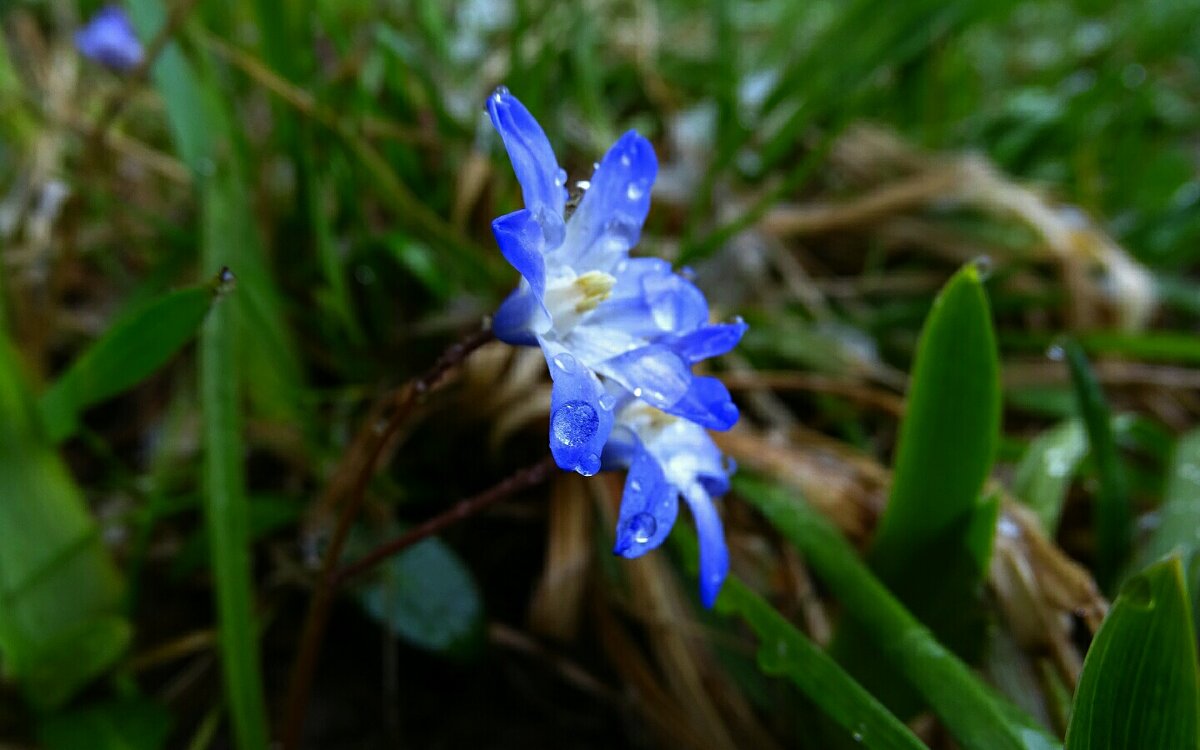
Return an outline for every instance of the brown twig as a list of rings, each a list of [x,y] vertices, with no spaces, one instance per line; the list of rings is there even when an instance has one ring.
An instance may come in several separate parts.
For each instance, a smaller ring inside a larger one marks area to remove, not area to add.
[[[447,349],[424,375],[412,381],[398,391],[392,401],[394,408],[385,426],[378,430],[377,409],[372,410],[354,443],[356,450],[351,450],[327,488],[321,503],[333,503],[340,497],[346,467],[353,467],[354,480],[323,558],[319,578],[310,603],[289,685],[280,731],[282,750],[293,750],[298,747],[320,648],[337,586],[337,567],[351,528],[363,504],[366,488],[389,441],[405,423],[418,401],[438,385],[447,373],[462,362],[469,354],[494,338],[490,328],[476,333]]]
[[[375,548],[353,563],[347,565],[336,572],[332,580],[334,587],[339,587],[348,580],[369,570],[388,558],[460,521],[474,515],[497,502],[508,497],[521,490],[535,486],[546,480],[556,470],[556,464],[550,455],[543,460],[512,475],[487,490],[457,503],[446,511],[411,529],[400,536]]]

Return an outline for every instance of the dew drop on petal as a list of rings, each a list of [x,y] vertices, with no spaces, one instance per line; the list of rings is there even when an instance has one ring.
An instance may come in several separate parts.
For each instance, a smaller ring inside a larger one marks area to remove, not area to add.
[[[601,408],[607,411],[613,410],[617,403],[618,397],[611,393],[605,393],[600,397],[598,402]]]
[[[630,490],[635,493],[641,493],[642,487],[639,481],[635,480],[630,482]]]
[[[556,367],[566,373],[570,373],[574,372],[576,365],[576,360],[571,354],[563,353],[554,356],[552,360]]]
[[[635,182],[632,182],[627,185],[626,194],[627,198],[631,201],[638,201],[644,194],[644,188],[639,184]]]
[[[560,168],[556,173],[555,178],[555,184],[557,187],[561,187],[565,185],[567,181],[568,177],[567,172],[563,169]]]
[[[637,398],[641,398],[643,394],[643,389],[640,387],[635,387],[632,393]]]
[[[581,475],[587,477],[593,476],[599,471],[601,462],[600,457],[594,453],[588,455],[578,464],[573,469]]]
[[[502,101],[504,97],[509,95],[510,93],[509,89],[505,86],[501,85],[495,89],[492,95],[493,99],[497,102]]]
[[[594,408],[589,404],[583,401],[568,401],[558,408],[554,413],[551,420],[551,429],[553,437],[561,444],[568,447],[583,445],[595,435],[599,425],[599,418]]]
[[[657,530],[657,523],[654,517],[647,513],[638,513],[631,518],[628,523],[627,529],[634,542],[641,544],[646,544],[654,535]]]
[[[621,166],[626,167],[630,167],[632,162],[630,156],[624,152],[620,157],[620,162]]]
[[[581,180],[576,182],[576,187],[581,191],[586,192],[591,186],[591,182],[588,180]]]

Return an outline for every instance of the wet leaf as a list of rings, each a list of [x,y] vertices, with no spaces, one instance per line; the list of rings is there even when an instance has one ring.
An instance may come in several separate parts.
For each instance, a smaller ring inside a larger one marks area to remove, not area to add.
[[[1182,564],[1178,557],[1169,558],[1128,579],[1088,651],[1076,695],[1066,741],[1067,750],[1103,750],[1155,748],[1193,750],[1200,747],[1200,683],[1198,679],[1196,646]]]

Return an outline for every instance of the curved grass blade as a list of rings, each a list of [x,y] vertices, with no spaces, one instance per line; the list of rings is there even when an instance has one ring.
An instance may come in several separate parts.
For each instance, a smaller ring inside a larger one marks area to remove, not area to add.
[[[928,314],[920,339],[894,461],[894,476],[888,505],[880,521],[868,560],[873,571],[895,596],[951,650],[972,663],[980,657],[986,625],[981,606],[982,583],[989,561],[998,505],[979,496],[991,469],[999,441],[1001,398],[998,355],[989,306],[977,267],[968,264],[947,283]],[[904,718],[920,709],[910,688],[879,668],[878,654],[861,646],[861,632],[852,625],[839,631],[834,651],[851,672]]]
[[[1066,750],[1105,750],[1153,748],[1174,748],[1194,750],[1200,746],[1200,685],[1198,681],[1196,646],[1182,565],[1178,557],[1171,557],[1128,579],[1088,651],[1077,691],[1066,740]]]
[[[907,727],[847,674],[830,656],[813,643],[768,603],[737,579],[729,576],[714,606],[719,614],[741,616],[759,639],[758,664],[764,672],[785,677],[797,686],[825,716],[837,724],[862,747],[875,750],[889,750],[893,748],[921,748],[925,747]],[[698,574],[698,547],[693,531],[677,525],[671,537],[691,575]]]
[[[1088,439],[1082,423],[1075,418],[1063,422],[1038,436],[1031,442],[1016,469],[1013,484],[1014,494],[1037,514],[1044,530],[1052,537],[1056,534],[1064,502],[1073,476],[1088,452]]]
[[[1116,585],[1118,576],[1128,558],[1132,542],[1133,518],[1125,477],[1118,457],[1110,410],[1100,385],[1081,346],[1077,342],[1068,340],[1061,345],[1068,364],[1080,414],[1085,424],[1092,455],[1099,477],[1099,486],[1095,506],[1095,528],[1097,555],[1095,566],[1097,581],[1103,589],[1110,591]]]
[[[942,644],[874,576],[845,539],[826,519],[782,490],[741,475],[735,479],[735,489],[763,513],[779,531],[801,551],[817,576],[826,584],[841,605],[845,616],[880,654],[884,663],[907,681],[930,707],[965,750],[1040,750],[1059,747],[1059,743],[1030,718],[981,681],[971,669]]]
[[[6,337],[0,334],[0,540],[0,650],[6,676],[16,679],[33,705],[47,709],[60,705],[84,685],[111,666],[129,644],[132,633],[129,623],[120,616],[123,583],[80,493],[62,460],[44,440],[37,418],[36,404],[24,380],[19,359]]]
[[[77,419],[85,409],[131,387],[155,372],[193,338],[215,300],[219,280],[207,284],[188,288],[166,294],[116,324],[72,363],[41,397],[40,407],[47,434],[51,441],[58,442],[70,436],[78,428]]]
[[[1200,525],[1200,428],[1186,434],[1177,441],[1170,467],[1163,503],[1158,513],[1159,525],[1145,546],[1139,551],[1137,570],[1172,553],[1178,553],[1183,563],[1190,592],[1193,611],[1200,605],[1200,538],[1196,535]]]

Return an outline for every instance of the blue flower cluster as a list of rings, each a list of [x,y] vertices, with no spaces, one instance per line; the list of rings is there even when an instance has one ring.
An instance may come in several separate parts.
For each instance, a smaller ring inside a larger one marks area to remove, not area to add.
[[[558,165],[546,135],[528,110],[502,86],[488,99],[487,110],[504,143],[523,192],[525,208],[493,220],[493,231],[502,253],[523,277],[517,289],[502,303],[492,323],[496,337],[511,344],[541,346],[553,380],[549,446],[558,466],[588,476],[602,469],[628,469],[613,552],[633,559],[660,545],[675,522],[680,495],[693,513],[700,542],[700,592],[704,606],[711,606],[729,569],[723,527],[712,498],[727,492],[733,464],[718,451],[706,429],[728,430],[740,416],[726,388],[715,378],[692,374],[694,363],[726,353],[738,343],[747,327],[743,322],[711,324],[705,295],[661,258],[629,258],[647,215],[658,163],[651,143],[633,131],[621,136],[597,166],[575,211],[567,218],[567,175]]]
[[[84,56],[118,71],[126,71],[135,67],[143,60],[144,51],[125,12],[119,6],[111,5],[99,10],[84,27],[76,31],[74,39],[76,47]]]

